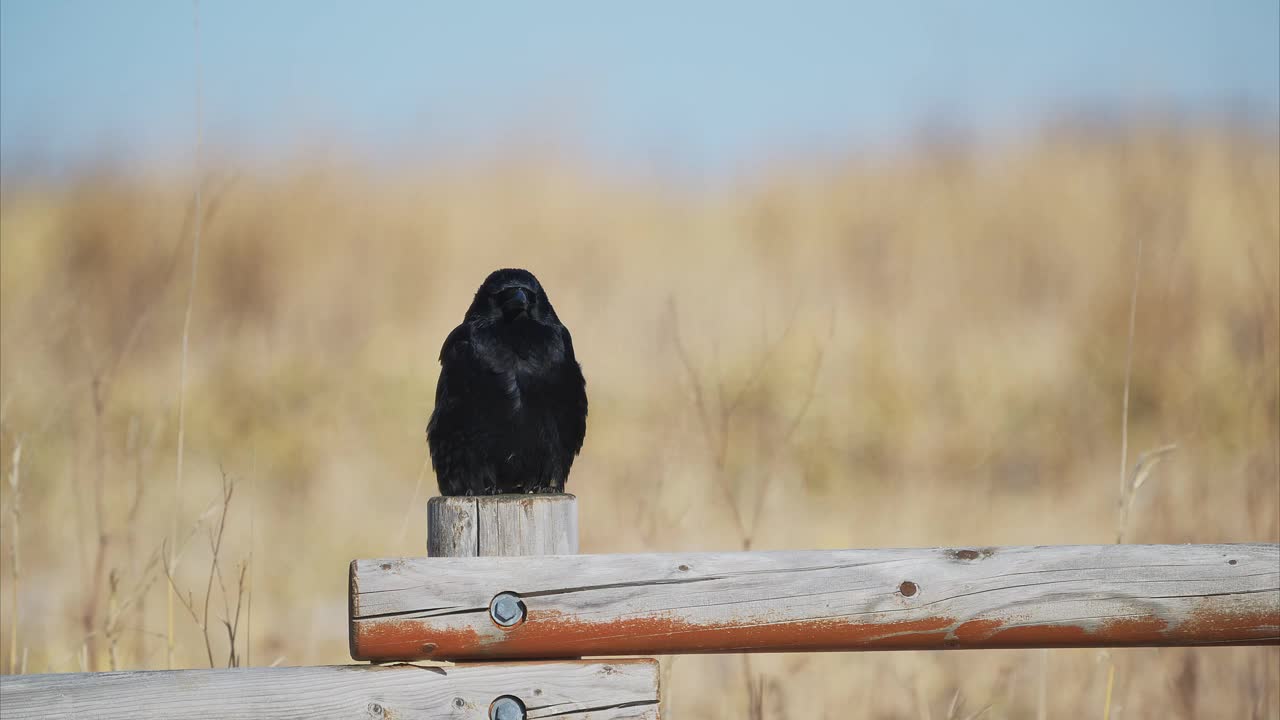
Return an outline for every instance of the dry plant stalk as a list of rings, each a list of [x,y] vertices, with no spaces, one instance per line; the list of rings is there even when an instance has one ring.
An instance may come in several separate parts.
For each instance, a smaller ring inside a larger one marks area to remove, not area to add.
[[[134,492],[125,523],[125,546],[129,571],[147,588],[152,584],[159,557],[153,554],[146,566],[140,568],[137,556],[137,531],[140,525],[140,513],[146,487],[145,472],[163,429],[163,422],[158,420],[153,424],[151,432],[145,444],[139,443],[139,422],[136,416],[131,419],[126,444],[127,453],[134,458]],[[139,629],[134,641],[133,656],[141,658],[146,656],[146,633]],[[140,617],[146,617],[146,602],[148,594],[145,590],[139,593],[136,603],[136,611]],[[125,613],[121,613],[114,618],[108,617],[108,638],[112,637],[113,631],[120,631],[119,618]]]
[[[10,508],[10,528],[11,532],[10,551],[11,591],[11,613],[10,644],[8,660],[9,673],[13,673],[17,663],[17,656],[19,620],[19,587],[21,575],[19,546],[20,534],[21,503],[20,468],[22,448],[21,437],[16,441],[12,456],[8,481],[11,489]]]
[[[191,267],[182,331],[178,399],[178,423],[172,530],[171,537],[176,537],[179,517],[181,513],[185,434],[185,396],[191,319],[196,283],[198,275],[200,242],[202,230],[202,181],[197,179],[193,194],[194,216]],[[199,7],[198,0],[193,0],[193,32],[194,36],[196,127],[195,164],[198,173],[201,165],[202,133],[202,90],[201,83]],[[171,579],[167,596],[167,666],[172,669],[175,646],[174,627],[173,584]],[[176,558],[168,558],[170,564],[176,564]]]
[[[1118,497],[1118,514],[1115,543],[1119,544],[1123,542],[1132,508],[1138,492],[1162,457],[1176,449],[1176,445],[1169,444],[1140,455],[1130,475],[1127,464],[1129,405],[1136,326],[1136,313],[1143,254],[1143,234],[1139,231],[1136,242],[1136,254],[1130,298],[1122,403],[1120,478],[1120,491]],[[1116,665],[1108,652],[1102,651],[1099,656],[1107,662],[1107,679],[1102,720],[1110,720],[1112,712],[1112,701],[1115,682]]]
[[[965,699],[962,692],[957,689],[953,693],[946,715],[946,720],[978,720],[984,716],[992,709],[993,704],[988,704],[971,713],[962,716],[965,710]]]
[[[1128,421],[1133,352],[1136,330],[1136,314],[1140,275],[1143,252],[1143,237],[1139,232],[1136,244],[1136,255],[1130,301],[1128,324],[1128,337],[1126,351],[1122,403],[1121,442],[1121,453],[1119,473],[1120,491],[1118,498],[1120,503],[1120,510],[1123,514],[1123,505],[1126,492],[1128,435]]]
[[[1177,449],[1177,444],[1168,444],[1139,455],[1138,460],[1126,482],[1125,491],[1122,497],[1122,512],[1117,529],[1116,538],[1116,544],[1123,543],[1127,532],[1128,520],[1140,489],[1162,458]]]
[[[99,593],[106,570],[110,537],[108,532],[105,508],[106,480],[106,462],[103,424],[109,379],[104,379],[101,373],[95,373],[91,380],[91,394],[94,422],[94,472],[93,505],[96,534],[94,557],[90,582],[86,588],[81,620],[86,646],[87,663],[90,670],[97,670],[98,654],[95,628],[98,615]]]

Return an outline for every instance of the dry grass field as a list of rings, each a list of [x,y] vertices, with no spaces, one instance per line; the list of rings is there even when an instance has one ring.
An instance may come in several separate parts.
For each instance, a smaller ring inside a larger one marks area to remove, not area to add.
[[[490,269],[523,265],[538,274],[574,337],[592,401],[587,440],[568,487],[580,496],[584,552],[1114,543],[1120,516],[1122,416],[1131,296],[1138,267],[1126,460],[1174,443],[1136,495],[1124,540],[1154,543],[1280,541],[1280,138],[1272,130],[1152,122],[1105,128],[1065,125],[1005,146],[924,140],[907,150],[774,165],[721,189],[696,189],[607,175],[545,151],[406,174],[368,172],[330,155],[255,174],[213,161],[205,178],[184,371],[183,342],[192,269],[191,177],[141,177],[102,169],[53,190],[6,178],[0,198],[0,452],[3,525],[0,667],[4,672],[166,667],[182,666],[346,663],[346,565],[352,558],[423,553],[424,500],[435,491],[424,440],[443,340]],[[664,662],[665,718],[968,718],[1101,717],[1113,667],[1112,718],[1280,717],[1280,647],[1197,650],[1015,651],[681,658]]]

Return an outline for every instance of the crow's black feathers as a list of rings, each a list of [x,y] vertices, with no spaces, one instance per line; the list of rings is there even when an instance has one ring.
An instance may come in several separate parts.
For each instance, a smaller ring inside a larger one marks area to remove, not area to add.
[[[570,333],[558,319],[539,281],[526,270],[505,269],[492,272],[477,292],[462,324],[451,332],[442,346],[435,407],[426,431],[432,463],[442,495],[489,495],[507,493],[562,492],[573,462],[582,445],[586,430],[587,402],[584,377],[574,354]]]

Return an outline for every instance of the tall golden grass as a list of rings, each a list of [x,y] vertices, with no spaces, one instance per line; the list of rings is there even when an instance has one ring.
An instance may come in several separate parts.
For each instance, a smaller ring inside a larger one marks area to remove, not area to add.
[[[190,264],[193,180],[98,172],[56,189],[6,180],[0,200],[0,459],[20,463],[21,484],[4,484],[4,542],[21,553],[2,552],[4,671],[164,667],[166,660],[165,585],[193,609],[176,617],[175,663],[309,664],[346,662],[345,568],[350,558],[423,553],[423,502],[435,483],[422,469],[440,344],[489,270],[523,265],[540,276],[573,336],[588,379],[591,411],[587,441],[568,486],[582,502],[582,548],[592,552],[1114,542],[1120,517],[1116,480],[1136,240],[1143,239],[1128,407],[1128,457],[1177,443],[1125,506],[1126,542],[1280,541],[1280,140],[1274,132],[1229,125],[1192,127],[1148,122],[1105,129],[1062,126],[1008,146],[924,143],[899,153],[778,166],[723,189],[697,192],[609,176],[548,157],[390,176],[327,160],[299,161],[282,173],[232,173],[230,163],[203,176],[202,241],[186,373],[184,498],[173,498],[181,342]],[[785,655],[753,658],[687,657],[666,662],[667,717],[965,717],[1098,716],[1106,704],[1113,717],[1275,717],[1280,710],[1280,652],[1275,647],[1112,652],[1113,676],[1093,651]],[[240,595],[249,603],[233,649],[219,623],[238,614]],[[224,506],[224,476],[235,483],[235,503]]]

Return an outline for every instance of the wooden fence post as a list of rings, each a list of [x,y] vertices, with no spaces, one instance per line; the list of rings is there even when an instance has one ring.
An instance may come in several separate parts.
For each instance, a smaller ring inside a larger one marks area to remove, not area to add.
[[[576,497],[569,494],[526,494],[473,497],[434,497],[429,500],[427,511],[428,555],[432,557],[480,557],[578,554],[578,525]]]

